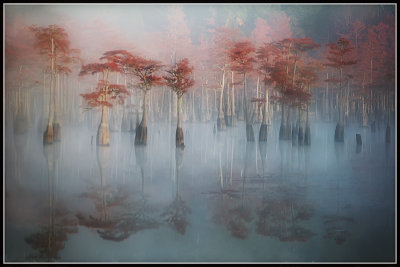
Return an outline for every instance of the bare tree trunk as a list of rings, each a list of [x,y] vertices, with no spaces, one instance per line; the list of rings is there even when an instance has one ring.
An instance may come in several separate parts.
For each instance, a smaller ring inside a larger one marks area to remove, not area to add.
[[[54,86],[54,71],[55,65],[54,44],[54,40],[52,37],[51,42],[51,78],[50,87],[49,108],[49,118],[47,128],[44,134],[43,141],[44,144],[52,144],[53,142],[53,100],[52,93]]]
[[[147,89],[144,89],[143,104],[143,114],[141,122],[136,129],[135,138],[135,145],[146,145],[147,143],[147,129],[146,110],[146,105]]]
[[[59,112],[60,114],[58,102],[60,93],[60,75],[58,71],[56,71],[56,79],[57,77],[56,84],[57,86],[55,87],[54,94],[54,115],[53,134],[53,141],[61,141],[61,127],[59,117]]]
[[[181,103],[181,96],[179,95],[177,95],[177,122],[176,139],[176,147],[179,147],[184,148],[184,140],[183,131],[181,127],[180,115]]]
[[[100,125],[98,129],[97,140],[97,145],[104,146],[108,146],[110,142],[110,137],[108,119],[108,111],[107,106],[103,105],[102,106],[101,121]],[[103,101],[107,101],[107,98],[108,86],[105,86],[105,93],[103,97]],[[106,71],[105,80],[106,82],[108,79],[108,71]]]
[[[225,118],[223,108],[223,95],[225,84],[225,70],[223,71],[221,87],[220,99],[218,116],[217,121],[217,127],[219,131],[224,130],[226,129]]]
[[[247,107],[247,103],[246,84],[246,73],[244,73],[244,79],[243,83],[244,89],[244,107],[245,115],[246,129],[246,133],[247,141],[250,142],[254,142],[254,134],[252,125],[250,121],[249,120],[249,116]]]

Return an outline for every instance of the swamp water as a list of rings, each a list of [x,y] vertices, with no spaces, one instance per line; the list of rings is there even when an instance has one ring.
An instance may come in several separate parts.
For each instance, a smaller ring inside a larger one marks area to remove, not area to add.
[[[264,144],[245,142],[245,126],[241,123],[222,132],[214,132],[212,123],[183,123],[185,150],[175,150],[175,125],[155,123],[148,125],[148,146],[134,147],[134,134],[122,132],[111,132],[111,145],[107,147],[95,147],[96,129],[85,127],[62,126],[62,141],[46,147],[42,145],[42,133],[32,126],[25,134],[14,134],[11,127],[5,127],[5,262],[53,261],[68,262],[340,262],[394,262],[395,252],[395,155],[393,131],[391,144],[385,145],[383,126],[373,134],[370,129],[350,125],[345,127],[345,141],[342,145],[333,143],[335,123],[311,123],[311,146],[292,146],[291,141],[278,141],[279,121],[269,128],[268,141]],[[362,147],[356,147],[356,132],[362,135]],[[258,124],[253,127],[258,138]]]

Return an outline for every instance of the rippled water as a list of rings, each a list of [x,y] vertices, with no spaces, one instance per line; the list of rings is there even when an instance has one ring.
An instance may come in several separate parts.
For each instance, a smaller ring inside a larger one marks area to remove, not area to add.
[[[122,132],[111,132],[111,147],[95,147],[96,128],[63,126],[61,142],[44,148],[42,144],[42,132],[33,126],[25,134],[14,134],[11,126],[5,129],[5,261],[116,262],[345,262],[395,261],[395,169],[394,130],[390,146],[385,144],[383,127],[374,134],[369,128],[345,126],[345,144],[334,144],[333,137],[335,124],[315,123],[311,126],[311,147],[294,146],[288,141],[278,141],[278,121],[269,130],[269,140],[265,145],[245,141],[245,127],[240,123],[227,131],[214,133],[212,123],[183,123],[186,149],[175,151],[175,125],[152,123],[148,128],[148,145],[143,148],[134,148],[134,134]],[[361,133],[363,140],[361,150],[356,147],[355,133]],[[254,129],[257,134],[260,125],[254,125]]]

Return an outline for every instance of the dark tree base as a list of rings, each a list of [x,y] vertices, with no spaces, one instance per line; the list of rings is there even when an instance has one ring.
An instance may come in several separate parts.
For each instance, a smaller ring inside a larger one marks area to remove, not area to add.
[[[299,127],[298,134],[298,143],[299,145],[303,145],[305,140],[304,140],[305,138],[304,133],[304,129],[301,127]]]
[[[141,123],[136,129],[135,141],[135,145],[146,145],[147,143],[147,126],[143,127]]]
[[[58,142],[61,141],[61,125],[58,123],[54,123],[53,126],[53,140],[54,142]]]
[[[304,145],[308,145],[307,146],[311,145],[310,127],[309,125],[306,125],[305,133],[304,138]]]
[[[337,123],[335,130],[335,136],[334,138],[335,142],[344,142],[344,125],[340,123]]]
[[[281,123],[279,131],[279,140],[285,140],[285,139],[287,128],[284,124]]]
[[[266,124],[262,124],[260,128],[259,135],[259,141],[261,142],[265,142],[267,141],[268,133],[268,126]]]
[[[224,116],[222,115],[221,117],[220,115],[217,119],[217,129],[220,131],[226,130],[226,124]]]
[[[225,122],[226,126],[232,126],[232,115],[225,115]]]
[[[385,138],[385,142],[388,144],[390,143],[391,135],[390,131],[391,133],[390,127],[388,124],[386,128]]]
[[[246,137],[248,142],[253,142],[255,141],[253,128],[251,124],[246,124]]]
[[[183,131],[181,127],[178,127],[176,130],[176,147],[183,148],[185,147],[184,142],[184,140]]]
[[[297,145],[297,140],[298,130],[296,128],[292,128],[292,133],[291,138],[292,136],[291,140],[292,138],[292,145]]]
[[[52,144],[53,142],[53,127],[52,125],[48,125],[45,132],[44,131],[43,142],[44,145],[48,144]]]
[[[356,134],[356,140],[357,146],[361,146],[362,145],[362,141],[361,136],[360,134]]]

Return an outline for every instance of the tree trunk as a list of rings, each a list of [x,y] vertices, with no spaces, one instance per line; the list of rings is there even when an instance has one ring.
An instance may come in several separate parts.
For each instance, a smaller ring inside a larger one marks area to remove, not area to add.
[[[145,88],[144,92],[143,101],[143,114],[141,122],[136,129],[135,138],[135,145],[146,145],[147,143],[147,129],[146,110],[146,105],[147,91]]]
[[[340,83],[339,91],[340,99],[339,99],[337,104],[339,113],[339,119],[335,129],[335,141],[338,142],[344,142],[344,127],[342,115],[343,111],[342,113],[342,69],[340,69]]]
[[[243,80],[244,88],[244,109],[245,113],[246,131],[246,137],[248,142],[254,142],[254,134],[252,125],[250,121],[249,120],[249,116],[247,107],[247,103],[246,84],[246,73],[244,73],[244,82]]]
[[[55,58],[54,51],[54,41],[55,40],[51,39],[51,78],[50,87],[49,108],[49,117],[48,124],[46,130],[44,134],[43,141],[44,144],[52,144],[53,142],[53,102],[52,93],[54,86],[54,63]]]
[[[268,131],[267,121],[268,103],[268,88],[269,87],[265,86],[265,97],[264,110],[262,119],[262,123],[260,127],[259,134],[259,142],[265,142],[267,141]]]
[[[286,135],[286,128],[285,111],[285,106],[282,102],[281,106],[282,108],[281,113],[282,117],[281,115],[281,121],[279,133],[279,140],[284,140]]]
[[[309,106],[307,103],[306,118],[306,122],[304,140],[304,144],[309,146],[310,145],[311,145],[310,127],[309,122]]]
[[[182,131],[180,118],[181,100],[181,96],[178,95],[177,98],[177,121],[176,138],[176,147],[180,147],[183,148],[185,147],[184,142],[183,129]]]
[[[102,106],[101,122],[98,129],[97,138],[97,145],[102,146],[108,146],[110,142],[110,136],[108,120],[108,111],[107,106],[103,105]],[[108,87],[107,85],[105,88],[105,93],[103,97],[103,101],[107,101],[107,97]],[[108,72],[107,70],[105,81],[109,80],[108,79]]]
[[[235,98],[234,81],[234,73],[232,70],[232,99],[231,103],[232,107],[232,112],[231,117],[232,117],[231,121],[231,125],[234,126],[235,124],[235,120],[236,116],[235,111]]]
[[[58,101],[60,93],[60,76],[58,72],[56,72],[56,79],[57,77],[56,84],[57,86],[55,87],[54,94],[54,115],[53,134],[53,141],[61,141],[61,127],[59,117],[59,110]]]
[[[220,98],[219,109],[217,121],[217,129],[221,131],[226,129],[225,118],[223,108],[223,95],[225,83],[225,69],[223,72],[221,89]]]

